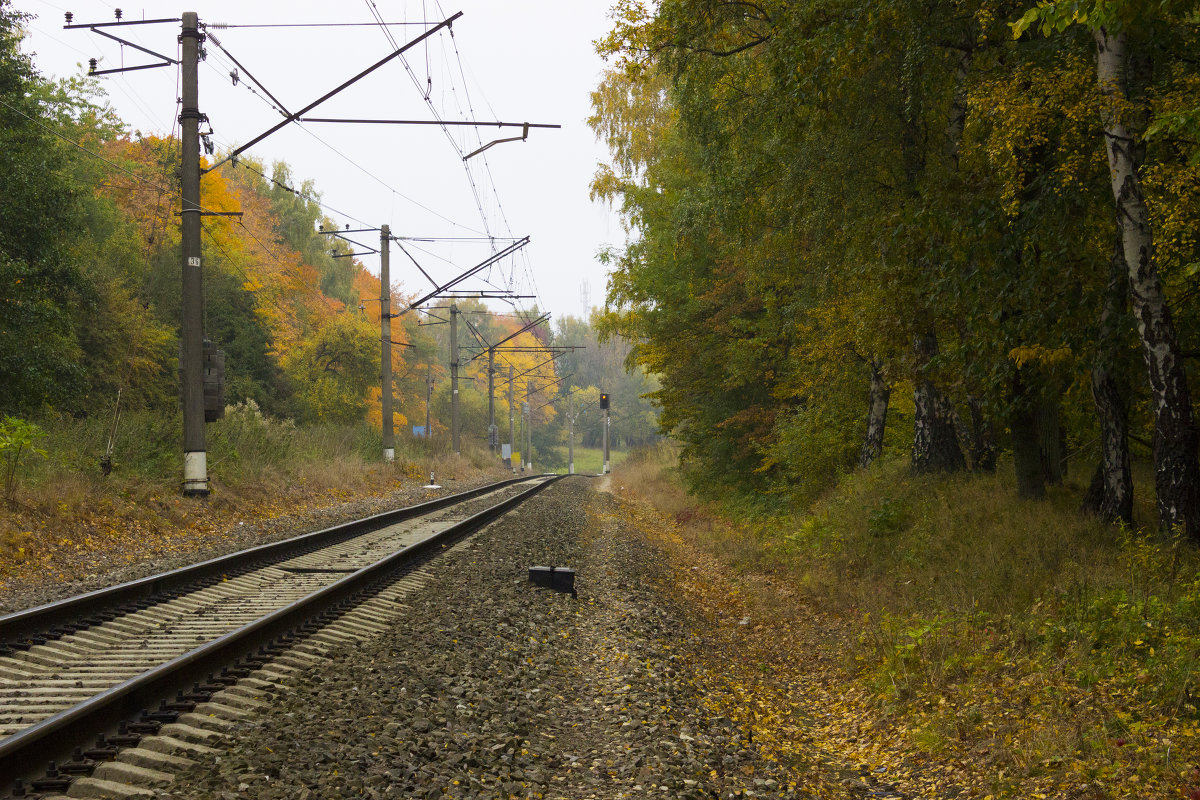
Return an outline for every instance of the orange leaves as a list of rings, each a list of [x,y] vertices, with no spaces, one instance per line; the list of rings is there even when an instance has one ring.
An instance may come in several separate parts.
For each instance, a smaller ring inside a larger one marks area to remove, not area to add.
[[[179,210],[179,185],[176,166],[179,158],[178,142],[174,140],[150,136],[134,140],[126,138],[105,142],[101,149],[103,155],[137,176],[136,178],[114,171],[97,189],[97,193],[107,197],[135,224],[142,239],[151,249],[162,249],[176,245],[179,240],[179,227],[174,213]]]

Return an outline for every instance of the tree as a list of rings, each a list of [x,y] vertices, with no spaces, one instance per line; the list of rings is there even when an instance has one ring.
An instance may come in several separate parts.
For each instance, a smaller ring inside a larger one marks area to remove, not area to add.
[[[335,316],[310,339],[306,340],[283,356],[282,366],[296,385],[300,419],[307,422],[331,422],[345,424],[362,422],[368,407],[368,392],[377,384],[380,371],[379,360],[378,333],[368,321],[354,314],[341,314]]]
[[[1191,539],[1200,543],[1200,464],[1197,435],[1183,357],[1157,264],[1154,229],[1143,186],[1142,173],[1146,156],[1143,140],[1149,117],[1145,92],[1154,72],[1150,59],[1156,24],[1173,24],[1185,10],[1166,3],[1151,13],[1141,4],[1124,2],[1080,3],[1051,2],[1030,10],[1012,26],[1017,38],[1036,25],[1044,35],[1079,24],[1091,32],[1096,48],[1096,78],[1101,97],[1100,113],[1122,256],[1128,271],[1129,290],[1148,374],[1155,420],[1154,461],[1159,520],[1162,527],[1183,529]]]
[[[83,376],[79,363],[80,349],[75,337],[77,322],[89,301],[90,287],[64,248],[78,226],[80,188],[71,180],[69,155],[51,133],[53,128],[38,101],[40,81],[27,58],[19,52],[21,16],[4,0],[0,2],[0,197],[4,205],[4,224],[0,228],[0,370],[6,378],[0,384],[0,411],[30,413],[54,404],[68,410],[79,408],[73,388]]]

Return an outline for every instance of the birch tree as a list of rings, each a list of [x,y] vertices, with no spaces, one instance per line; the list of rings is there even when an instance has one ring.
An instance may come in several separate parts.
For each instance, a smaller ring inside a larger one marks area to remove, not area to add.
[[[1129,292],[1148,375],[1155,426],[1154,455],[1156,493],[1160,525],[1167,529],[1182,529],[1194,541],[1200,542],[1200,466],[1192,404],[1182,353],[1156,260],[1155,241],[1141,175],[1144,155],[1144,135],[1148,120],[1147,107],[1131,92],[1134,66],[1148,55],[1139,51],[1140,37],[1155,23],[1171,22],[1170,3],[1159,6],[1156,20],[1145,5],[1128,2],[1069,3],[1051,2],[1030,10],[1012,26],[1017,38],[1035,25],[1044,35],[1079,24],[1089,30],[1096,46],[1096,80],[1102,98],[1100,117],[1122,256],[1127,270]]]

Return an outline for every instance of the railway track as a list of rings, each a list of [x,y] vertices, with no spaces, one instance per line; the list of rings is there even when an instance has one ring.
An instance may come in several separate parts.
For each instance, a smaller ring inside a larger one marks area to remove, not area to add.
[[[419,565],[468,533],[478,529],[557,479],[555,475],[507,481],[181,569],[0,618],[0,791],[11,784],[14,796],[119,796],[119,789],[104,785],[138,770],[152,783],[171,759],[201,747],[241,714],[278,689],[278,681],[328,650],[382,631],[404,613],[403,595],[428,577]],[[120,746],[133,747],[123,758]]]

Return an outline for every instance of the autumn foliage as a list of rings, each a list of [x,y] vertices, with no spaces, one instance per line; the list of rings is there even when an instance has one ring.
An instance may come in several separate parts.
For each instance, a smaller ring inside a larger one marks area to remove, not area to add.
[[[610,251],[609,327],[639,342],[634,358],[661,377],[662,423],[684,443],[683,458],[696,486],[811,502],[849,472],[891,452],[910,459],[914,473],[1012,469],[1020,497],[1041,498],[1070,471],[1092,487],[1081,505],[1106,519],[1133,522],[1131,460],[1151,460],[1158,528],[1180,528],[1200,543],[1200,475],[1191,374],[1199,323],[1193,298],[1200,289],[1200,168],[1196,154],[1200,80],[1191,55],[1199,41],[1193,13],[1178,4],[1072,2],[939,4],[693,0],[622,0],[614,5],[612,30],[596,44],[611,66],[594,92],[591,125],[612,153],[592,182],[593,195],[621,209],[631,234],[625,247]]]

